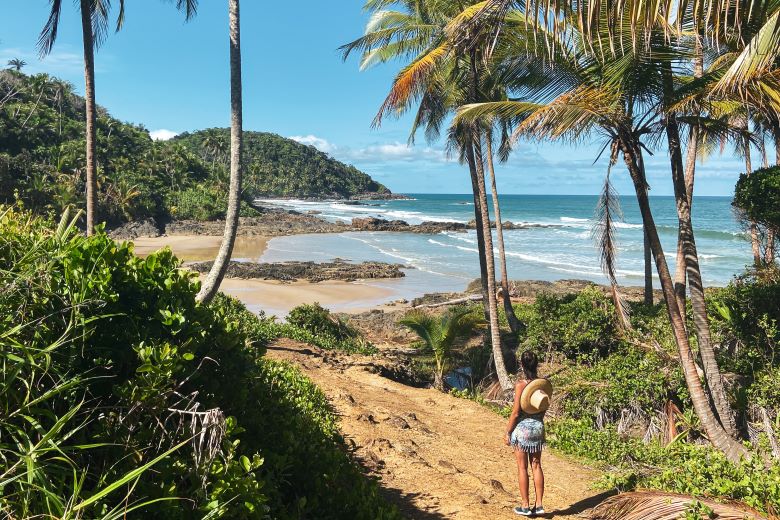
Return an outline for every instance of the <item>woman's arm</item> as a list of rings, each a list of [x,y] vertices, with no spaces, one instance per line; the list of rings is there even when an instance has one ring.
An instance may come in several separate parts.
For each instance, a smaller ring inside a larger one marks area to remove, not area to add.
[[[516,425],[520,414],[520,398],[523,390],[528,383],[525,381],[521,381],[516,384],[515,390],[513,406],[505,434],[505,441],[506,445],[511,445],[510,436]]]

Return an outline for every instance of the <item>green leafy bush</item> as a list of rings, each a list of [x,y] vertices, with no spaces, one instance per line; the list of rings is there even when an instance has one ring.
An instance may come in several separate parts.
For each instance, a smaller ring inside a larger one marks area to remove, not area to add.
[[[614,305],[599,289],[594,287],[575,294],[560,297],[547,294],[539,295],[533,304],[517,306],[518,319],[527,325],[520,342],[523,348],[529,348],[545,354],[556,353],[561,354],[570,359],[595,359],[605,356],[616,349],[621,343],[617,332]]]
[[[86,239],[64,223],[52,232],[51,225],[10,209],[0,209],[0,387],[3,397],[0,413],[0,456],[3,462],[0,510],[20,519],[33,516],[119,518],[132,511],[135,516],[176,520],[195,517],[256,518],[341,518],[345,510],[354,518],[395,518],[398,514],[378,497],[376,485],[365,479],[352,464],[336,431],[336,418],[321,392],[293,368],[266,361],[261,357],[273,330],[271,322],[249,313],[235,300],[220,296],[207,307],[194,301],[200,284],[166,249],[141,260],[132,254],[132,245],[115,243],[100,232]],[[192,431],[204,442],[190,442]]]
[[[633,348],[625,348],[590,366],[584,365],[575,365],[557,377],[553,378],[556,388],[567,395],[562,404],[562,409],[566,416],[577,419],[588,417],[594,419],[597,411],[614,421],[619,419],[623,410],[637,411],[648,416],[653,415],[660,410],[668,399],[672,388],[676,387],[680,384],[679,380],[670,381],[662,361],[653,354]]]
[[[360,332],[338,317],[332,315],[330,311],[316,303],[300,305],[291,310],[286,319],[286,324],[280,324],[277,329],[277,335],[307,343],[329,350],[335,349],[355,353],[372,354],[376,352],[376,348],[363,338]]]
[[[724,455],[710,447],[679,442],[664,447],[656,442],[646,444],[635,438],[620,436],[612,426],[597,432],[589,420],[560,420],[548,424],[548,441],[551,447],[575,456],[608,465],[612,472],[602,479],[603,484],[624,489],[640,487],[687,494],[696,496],[709,495],[738,500],[762,511],[778,510],[780,506],[780,464],[775,463],[768,468],[760,457],[744,460],[737,464],[729,462]]]
[[[780,165],[756,170],[748,174],[741,174],[735,188],[733,205],[746,215],[747,219],[776,230],[780,230]]]
[[[714,331],[729,348],[721,352],[721,360],[726,368],[740,374],[751,375],[768,366],[780,366],[780,356],[777,349],[780,341],[780,271],[768,269],[759,273],[751,272],[737,278],[725,288],[714,290],[709,294],[708,309]]]

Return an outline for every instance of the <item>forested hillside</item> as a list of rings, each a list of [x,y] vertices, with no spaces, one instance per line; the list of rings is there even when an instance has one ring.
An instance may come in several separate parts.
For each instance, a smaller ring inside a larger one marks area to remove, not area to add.
[[[117,225],[128,221],[152,217],[158,220],[177,218],[213,219],[222,217],[226,208],[228,180],[229,137],[227,129],[212,129],[186,134],[167,142],[153,141],[145,127],[116,120],[103,108],[98,113],[98,220]],[[18,199],[36,212],[60,214],[66,206],[82,207],[85,187],[84,99],[74,93],[74,85],[45,74],[30,75],[9,70],[0,72],[0,203]],[[245,199],[264,196],[323,197],[343,198],[365,194],[375,195],[390,194],[387,189],[356,168],[341,163],[314,148],[273,134],[245,132]]]
[[[271,133],[244,131],[245,190],[256,195],[309,197],[333,197],[340,198],[369,193],[390,193],[387,189],[353,166],[342,163],[313,147]],[[185,146],[208,164],[221,162],[226,167],[229,160],[229,128],[214,128],[180,135],[173,140]]]

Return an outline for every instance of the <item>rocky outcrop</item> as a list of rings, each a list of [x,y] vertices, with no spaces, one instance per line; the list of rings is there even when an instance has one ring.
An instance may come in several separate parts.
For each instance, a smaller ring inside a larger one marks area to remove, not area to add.
[[[331,280],[353,281],[363,279],[383,279],[404,277],[403,265],[378,262],[349,263],[341,259],[325,263],[301,262],[261,263],[233,262],[229,264],[226,276],[230,278],[288,281],[305,280],[312,282]],[[199,262],[186,266],[200,273],[208,273],[213,262]]]
[[[278,236],[311,233],[336,233],[349,230],[349,226],[344,223],[332,223],[313,215],[279,210],[265,210],[257,217],[241,217],[238,232],[239,236]],[[224,231],[224,220],[201,222],[203,221],[182,220],[169,223],[165,228],[165,233],[169,235],[222,235]]]
[[[109,236],[117,240],[132,240],[141,237],[156,237],[160,235],[161,231],[157,223],[154,219],[151,218],[140,221],[130,222],[109,232]]]
[[[458,222],[432,222],[428,221],[415,225],[411,225],[402,220],[388,220],[372,217],[354,218],[351,224],[352,229],[358,231],[379,231],[410,232],[428,234],[434,234],[446,231],[465,231],[468,225]]]

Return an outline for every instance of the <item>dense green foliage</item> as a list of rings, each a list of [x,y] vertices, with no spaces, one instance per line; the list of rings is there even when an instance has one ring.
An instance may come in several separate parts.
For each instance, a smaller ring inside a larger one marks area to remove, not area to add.
[[[214,518],[396,518],[397,514],[379,498],[375,484],[365,479],[352,463],[336,430],[336,418],[321,391],[290,366],[265,360],[262,355],[270,336],[268,323],[250,313],[237,301],[220,296],[208,307],[194,302],[199,285],[191,273],[179,269],[179,261],[167,250],[139,260],[128,244],[116,244],[101,233],[85,239],[64,222],[57,229],[27,214],[3,208],[0,220],[0,390],[3,396],[0,417],[0,475],[4,485],[0,500],[0,511],[17,518],[36,516],[107,518]]]
[[[780,230],[780,165],[756,170],[748,174],[741,174],[735,188],[733,205],[741,211],[749,219],[771,229]]]
[[[284,337],[317,346],[326,350],[339,350],[350,353],[371,354],[376,353],[376,348],[362,336],[362,334],[340,318],[331,314],[329,310],[323,308],[318,303],[301,305],[291,310],[284,323],[269,322],[269,333],[274,337]]]
[[[549,426],[549,443],[554,448],[579,457],[609,465],[613,469],[601,480],[604,486],[626,489],[640,487],[701,496],[726,497],[743,502],[762,511],[776,511],[780,506],[780,464],[774,464],[768,468],[759,456],[733,465],[719,452],[710,447],[683,442],[676,442],[669,446],[662,446],[656,441],[645,443],[638,439],[618,434],[613,425],[597,432],[589,421],[565,419],[552,422]]]
[[[765,433],[757,435],[755,458],[734,465],[719,452],[703,444],[702,428],[691,406],[677,358],[668,320],[661,304],[649,307],[638,303],[630,304],[632,332],[622,331],[612,324],[617,323],[614,305],[600,290],[588,289],[578,294],[564,296],[542,295],[533,303],[516,305],[517,316],[527,325],[518,337],[519,351],[530,347],[548,361],[541,375],[551,377],[557,397],[548,424],[548,441],[554,449],[606,466],[602,485],[624,489],[640,487],[697,495],[710,495],[739,500],[763,511],[780,509],[780,463],[766,467],[762,456],[769,447]],[[780,360],[777,355],[780,314],[780,277],[776,271],[764,270],[736,278],[728,287],[708,291],[707,298],[712,329],[719,346],[719,363],[739,383],[731,386],[731,398],[744,429],[750,421],[753,427],[763,430],[762,416],[756,416],[756,409],[763,408],[776,431],[780,430]],[[667,446],[662,446],[668,410],[672,410],[678,436]],[[480,401],[479,394],[472,389],[454,394]],[[477,371],[485,360],[477,359],[472,369]],[[509,408],[496,409],[506,417]]]
[[[184,134],[168,142],[154,142],[145,128],[122,122],[112,117],[103,109],[99,109],[97,120],[98,193],[99,219],[113,225],[137,219],[152,218],[163,221],[173,218],[208,220],[224,217],[229,181],[229,133],[227,129],[213,129]],[[0,203],[19,199],[36,212],[58,214],[67,206],[79,208],[84,205],[85,176],[84,99],[74,94],[72,85],[45,74],[28,75],[8,70],[0,72],[0,157]],[[367,193],[389,193],[386,188],[355,168],[336,161],[316,149],[276,135],[256,132],[245,132],[244,150],[246,161],[243,195],[246,201],[262,196],[291,196],[346,197]],[[253,211],[244,203],[243,214],[248,216]]]
[[[359,194],[370,193],[378,194],[389,193],[387,189],[353,166],[343,164],[317,149],[274,134],[248,131],[244,133],[244,158],[246,164],[244,190],[256,196],[332,197],[344,198]],[[178,135],[174,140],[198,155],[208,164],[228,163],[229,129],[216,128]]]
[[[435,316],[420,310],[412,310],[401,319],[399,323],[414,332],[419,338],[418,345],[423,352],[432,354],[435,363],[434,372],[434,385],[439,389],[444,389],[444,377],[453,366],[453,348],[459,343],[469,338],[476,329],[484,325],[484,317],[475,307],[453,307],[440,316]]]

